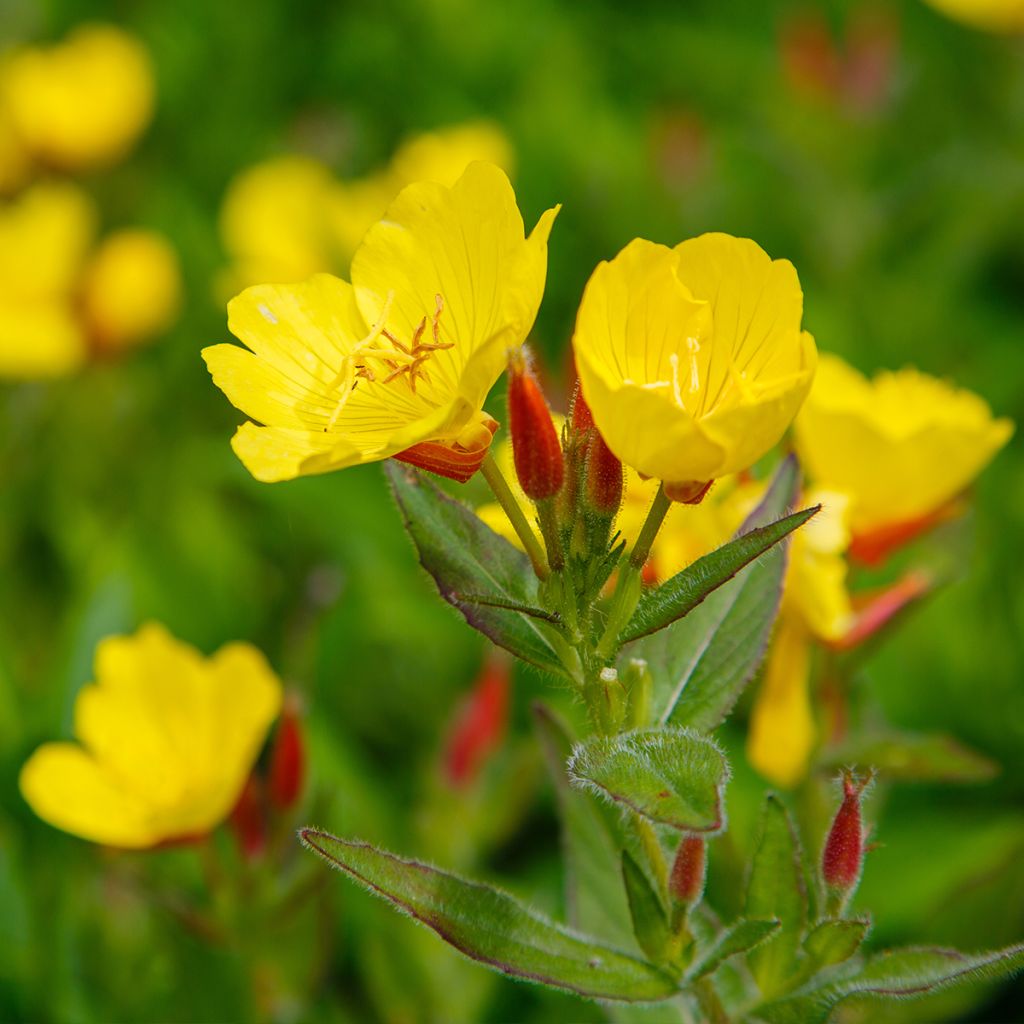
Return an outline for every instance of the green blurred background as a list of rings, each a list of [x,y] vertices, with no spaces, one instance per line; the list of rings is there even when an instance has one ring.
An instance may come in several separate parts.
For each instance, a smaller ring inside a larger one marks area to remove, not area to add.
[[[165,231],[181,254],[187,299],[174,332],[143,352],[56,383],[0,384],[0,1021],[315,1019],[323,1021],[601,1020],[599,1008],[515,984],[467,963],[339,878],[331,877],[315,907],[245,943],[206,943],[124,879],[107,854],[36,821],[15,788],[18,767],[39,741],[69,734],[71,706],[99,638],[154,618],[207,652],[236,637],[254,641],[306,702],[313,774],[305,820],[497,880],[559,913],[558,832],[530,731],[528,703],[547,689],[536,675],[517,673],[510,738],[473,794],[446,792],[436,765],[450,719],[485,657],[483,645],[435,595],[404,536],[378,466],[268,487],[252,481],[227,445],[240,416],[211,384],[198,350],[229,337],[213,283],[224,263],[216,214],[233,174],[279,152],[309,152],[346,179],[380,166],[408,134],[485,116],[503,126],[516,151],[516,187],[527,223],[555,201],[564,204],[551,239],[548,287],[534,334],[549,368],[553,401],[564,406],[567,345],[582,287],[595,264],[638,235],[669,243],[711,229],[749,236],[797,265],[806,294],[806,323],[819,342],[865,370],[914,364],[982,393],[999,413],[1024,422],[1024,41],[968,30],[919,3],[643,2],[525,0],[503,5],[440,0],[209,2],[205,0],[2,0],[0,43],[55,38],[86,19],[118,22],[142,38],[156,63],[159,108],[152,126],[126,162],[85,180],[111,224],[139,223]],[[981,479],[972,523],[973,557],[962,578],[921,609],[867,667],[862,685],[899,726],[951,732],[1003,766],[996,781],[975,787],[906,786],[875,807],[880,849],[870,857],[858,904],[873,911],[876,943],[933,941],[977,949],[1024,939],[1024,599],[1016,571],[1024,552],[1024,455],[1015,441]],[[863,1012],[872,1020],[1024,1020],[1024,985]],[[158,852],[146,869],[185,893],[202,889],[188,850]],[[736,843],[744,843],[759,784],[745,767],[737,744]]]

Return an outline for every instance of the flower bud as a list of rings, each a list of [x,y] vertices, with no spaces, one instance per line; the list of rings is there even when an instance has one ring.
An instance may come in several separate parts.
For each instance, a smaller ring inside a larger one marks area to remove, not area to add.
[[[679,844],[670,877],[669,888],[673,900],[688,907],[699,901],[704,889],[706,868],[706,845],[703,837],[696,834],[685,834]]]
[[[826,885],[848,899],[855,889],[860,878],[864,849],[864,837],[860,803],[863,792],[870,780],[870,776],[861,782],[851,772],[845,772],[843,779],[844,799],[835,817],[825,844],[822,856],[822,874]]]
[[[468,699],[461,708],[454,722],[445,753],[445,771],[450,784],[463,788],[476,778],[487,756],[499,746],[507,725],[510,670],[507,660],[494,654],[486,663]]]
[[[583,433],[591,429],[594,425],[592,413],[583,395],[578,380],[575,386],[570,409],[570,421],[573,431]]]
[[[278,810],[286,810],[295,804],[301,794],[305,775],[305,747],[300,722],[300,708],[298,698],[292,693],[286,699],[271,751],[270,762],[267,782],[269,799]]]
[[[618,513],[623,497],[623,470],[621,462],[609,449],[598,431],[595,427],[591,431],[586,460],[586,504],[589,509],[605,517],[613,517]]]
[[[511,355],[509,365],[508,412],[515,467],[520,485],[527,496],[535,502],[553,497],[561,489],[564,475],[563,456],[560,442],[546,401],[535,376],[521,350]]]

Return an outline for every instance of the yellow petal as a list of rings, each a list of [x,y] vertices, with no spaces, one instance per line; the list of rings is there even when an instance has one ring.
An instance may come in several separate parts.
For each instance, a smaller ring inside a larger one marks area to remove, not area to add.
[[[968,486],[1013,434],[1011,421],[993,418],[989,407],[978,396],[912,369],[880,374],[871,382],[835,356],[823,356],[816,382],[796,424],[796,446],[809,475],[819,485],[849,494],[853,529],[859,533],[922,517],[934,512]]]
[[[77,745],[69,743],[49,743],[39,747],[22,768],[19,779],[20,790],[27,803],[38,816],[53,826],[91,841],[117,847],[137,849],[152,846],[162,838],[154,828],[148,807],[139,797],[125,790],[101,768],[95,759]]]
[[[782,616],[770,649],[764,678],[751,715],[746,753],[752,765],[764,776],[774,783],[786,787],[793,787],[804,777],[815,740],[816,729],[811,708],[809,689],[810,651],[808,638],[802,626],[790,617]]]
[[[522,344],[532,327],[543,292],[546,274],[547,240],[557,209],[547,210],[528,239],[509,179],[497,166],[473,162],[451,189],[428,181],[408,186],[392,203],[385,216],[367,234],[352,262],[352,280],[365,322],[374,323],[392,298],[386,325],[397,337],[410,340],[424,316],[431,320],[439,295],[444,305],[438,319],[441,343],[453,347],[433,353],[429,363],[430,380],[424,391],[437,408],[459,399],[445,430],[453,437],[481,406],[505,365],[507,349]]]

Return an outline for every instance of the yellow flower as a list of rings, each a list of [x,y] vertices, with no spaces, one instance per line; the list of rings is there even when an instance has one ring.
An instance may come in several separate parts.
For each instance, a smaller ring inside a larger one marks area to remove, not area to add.
[[[1024,0],[926,0],[932,7],[951,18],[977,28],[998,32],[1017,32],[1024,31]]]
[[[870,381],[836,356],[823,356],[815,385],[795,425],[797,448],[808,475],[820,486],[849,495],[851,523],[855,535],[929,516],[965,489],[1009,439],[1014,427],[1008,419],[994,419],[987,404],[980,397],[912,369],[881,373]]]
[[[44,743],[28,760],[20,773],[20,791],[34,811],[50,824],[88,840],[122,848],[148,848],[165,841],[203,835],[223,821],[236,802],[281,703],[281,685],[260,652],[244,642],[227,645],[209,659],[171,636],[162,626],[150,624],[131,637],[110,637],[96,648],[96,682],[82,689],[76,701],[74,727],[79,742]]]
[[[137,229],[126,229],[108,235],[93,255],[85,271],[82,300],[85,315],[94,343],[101,352],[117,352],[160,334],[170,326],[178,312],[181,288],[180,275],[176,253],[167,240],[155,232]]]
[[[244,424],[233,437],[233,449],[257,480],[276,481],[399,456],[414,462],[427,444],[429,458],[483,458],[493,433],[481,406],[504,367],[508,348],[521,344],[533,324],[545,283],[547,238],[557,209],[547,211],[527,238],[511,186],[502,170],[477,162],[450,188],[424,182],[407,187],[368,234],[352,262],[352,284],[324,274],[297,285],[263,285],[248,289],[229,304],[229,327],[252,351],[220,344],[202,352],[215,382],[238,408],[264,425]]]
[[[809,693],[811,645],[804,626],[796,616],[782,616],[779,621],[759,694],[751,715],[746,752],[752,765],[763,775],[778,785],[789,787],[799,782],[804,776],[815,741],[816,731]]]
[[[574,344],[582,388],[597,425],[613,453],[643,475],[666,482],[669,492],[746,469],[778,442],[798,410],[810,386],[817,356],[812,337],[801,330],[802,294],[794,267],[786,260],[772,261],[753,241],[709,233],[671,249],[637,238],[612,261],[600,264],[589,281],[578,313]]]
[[[298,156],[284,156],[265,161],[243,171],[230,184],[222,206],[220,218],[220,230],[224,245],[233,262],[230,283],[234,289],[265,281],[288,283],[304,280],[316,273],[333,270],[337,259],[327,215],[334,185],[330,171],[316,160]],[[374,212],[375,219],[382,211],[385,200]]]
[[[395,183],[395,191],[414,181],[430,181],[449,187],[455,183],[470,163],[480,161],[494,164],[512,176],[514,162],[512,148],[506,136],[496,124],[486,121],[474,121],[443,128],[410,137],[401,144],[391,161],[389,172]]]
[[[8,194],[21,187],[30,174],[30,157],[11,120],[10,115],[3,104],[1,93],[0,96],[0,194]]]
[[[74,185],[39,183],[0,209],[0,376],[26,379],[58,376],[76,370],[87,356],[86,341],[75,312],[75,289],[95,230],[96,214],[90,199]]]
[[[42,161],[67,168],[83,168],[114,161],[124,155],[151,119],[154,96],[153,76],[147,51],[135,38],[115,27],[103,25],[83,25],[71,33],[66,40],[51,47],[23,47],[12,54],[0,73],[0,99],[5,102],[15,129],[28,149]]]

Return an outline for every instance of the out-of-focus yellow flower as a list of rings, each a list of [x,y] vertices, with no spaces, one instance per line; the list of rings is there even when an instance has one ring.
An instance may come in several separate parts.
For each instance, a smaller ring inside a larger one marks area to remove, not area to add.
[[[96,227],[96,212],[89,198],[74,185],[39,183],[0,208],[0,376],[23,379],[59,376],[76,370],[88,355],[85,338],[74,307],[74,291]]]
[[[111,162],[124,155],[151,119],[154,100],[153,74],[147,52],[138,40],[116,27],[104,25],[84,25],[74,30],[64,41],[50,47],[30,46],[15,50],[0,71],[0,100],[5,104],[17,133],[31,153],[43,162],[66,168],[83,168]]]
[[[154,232],[140,229],[125,229],[107,236],[92,256],[85,271],[82,292],[83,308],[93,343],[101,353],[115,353],[160,334],[169,327],[178,312],[181,295],[180,272],[176,253],[164,237]]]
[[[997,32],[1024,32],[1024,0],[926,0],[932,7],[951,18],[976,28]]]
[[[582,388],[597,425],[613,454],[642,474],[665,482],[670,495],[686,491],[694,482],[707,481],[745,469],[776,444],[793,419],[809,389],[816,362],[815,341],[801,329],[802,292],[792,263],[770,259],[753,241],[708,233],[671,249],[637,238],[612,261],[600,264],[589,281],[578,313],[574,344]]]
[[[796,443],[803,465],[817,485],[849,495],[851,524],[856,535],[929,516],[965,489],[1009,439],[1014,429],[1009,419],[994,419],[989,407],[980,397],[912,369],[880,373],[871,382],[838,357],[823,356],[815,385],[795,424]]]
[[[236,802],[281,703],[281,685],[259,650],[245,643],[228,644],[209,659],[171,636],[162,626],[150,624],[131,637],[110,637],[98,645],[95,664],[96,682],[82,689],[76,701],[74,727],[79,742],[44,743],[28,760],[20,774],[20,790],[33,810],[51,825],[92,841],[122,848],[147,848],[166,841],[204,835],[225,819]]]
[[[804,777],[816,737],[816,731],[809,692],[811,643],[805,627],[797,616],[783,616],[779,620],[760,690],[750,720],[747,747],[748,759],[759,772],[776,784],[787,787],[793,786]]]
[[[229,327],[252,351],[220,344],[202,352],[216,383],[239,409],[265,425],[243,424],[233,438],[233,449],[257,480],[276,481],[399,456],[410,462],[425,457],[483,458],[491,441],[490,419],[482,413],[483,402],[505,365],[507,348],[520,344],[532,326],[544,288],[548,234],[558,209],[546,211],[528,238],[508,178],[495,166],[475,162],[451,189],[425,182],[406,187],[367,236],[352,262],[352,284],[321,274],[300,285],[263,285],[248,289],[229,304]]]
[[[511,177],[514,171],[514,156],[510,142],[499,126],[490,121],[474,121],[435,130],[410,137],[400,145],[390,164],[389,173],[395,183],[395,191],[414,181],[428,181],[447,186],[454,185],[470,163],[479,161],[493,164],[501,168]]]
[[[324,214],[331,233],[331,242],[335,252],[334,262],[338,267],[347,269],[352,257],[368,231],[383,215],[388,205],[409,181],[396,181],[388,172],[382,172],[351,181],[337,181],[332,188]]]
[[[316,273],[332,270],[336,260],[329,220],[334,184],[330,171],[316,160],[298,156],[283,156],[266,161],[241,172],[230,185],[221,210],[220,229],[224,245],[233,261],[231,285],[240,288],[263,281],[289,283],[304,280]]]

